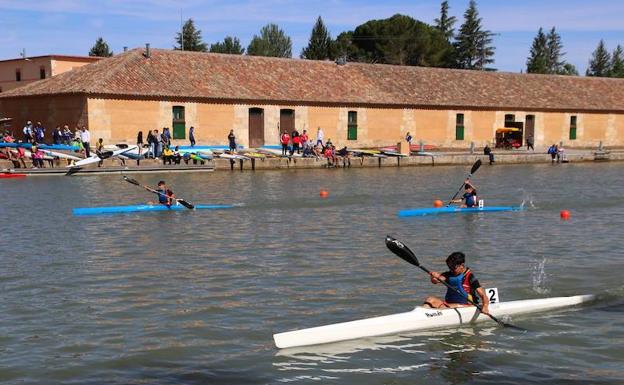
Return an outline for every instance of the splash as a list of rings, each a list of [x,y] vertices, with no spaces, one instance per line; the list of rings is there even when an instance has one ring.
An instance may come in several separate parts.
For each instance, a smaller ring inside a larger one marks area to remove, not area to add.
[[[523,199],[521,204],[520,207],[525,208],[525,206],[529,208],[533,208],[537,207],[534,204],[533,200],[533,196],[525,190],[524,189],[520,189],[521,194],[522,192]]]
[[[532,280],[532,290],[540,294],[546,294],[550,292],[550,288],[546,287],[547,275],[545,271],[545,265],[548,260],[544,257],[541,261],[537,262],[533,267]]]

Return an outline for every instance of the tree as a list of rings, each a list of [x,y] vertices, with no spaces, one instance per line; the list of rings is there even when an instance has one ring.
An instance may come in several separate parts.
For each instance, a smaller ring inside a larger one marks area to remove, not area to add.
[[[493,34],[489,31],[483,29],[481,24],[482,20],[479,16],[475,0],[470,0],[469,5],[464,14],[464,22],[461,26],[458,33],[454,44],[456,59],[456,66],[459,68],[467,69],[486,70],[486,65],[494,62],[493,56],[495,48],[491,45]]]
[[[333,42],[330,34],[322,20],[321,16],[319,16],[312,30],[308,45],[302,51],[300,57],[305,59],[316,60],[320,60],[333,59],[335,56],[333,50]]]
[[[89,56],[108,57],[109,57],[113,56],[113,52],[110,50],[109,46],[104,40],[102,37],[98,37],[94,45],[90,50],[89,52]]]
[[[534,39],[530,51],[530,55],[527,61],[527,66],[526,73],[532,73],[545,74],[549,73],[549,59],[547,43],[547,38],[543,31],[541,27],[538,31],[537,35]]]
[[[562,52],[563,46],[561,37],[556,31],[554,25],[549,32],[547,38],[548,74],[558,74],[563,71],[563,66],[567,63],[561,58],[566,54]]]
[[[624,78],[624,55],[622,47],[618,45],[611,56],[611,68],[610,77]]]
[[[292,57],[292,43],[290,38],[275,24],[268,24],[260,30],[260,36],[254,35],[247,49],[247,54],[253,56],[285,57],[288,58]]]
[[[443,35],[446,39],[450,42],[454,35],[454,29],[453,27],[456,22],[456,18],[454,16],[448,17],[449,6],[448,1],[444,0],[441,4],[440,18],[437,18],[433,21],[435,22],[435,26]]]
[[[593,53],[589,63],[589,67],[586,72],[586,76],[590,76],[605,77],[610,75],[611,69],[611,58],[606,48],[603,40],[601,39],[596,49]]]
[[[178,45],[173,48],[177,50],[207,52],[207,45],[203,41],[201,35],[201,30],[196,29],[194,22],[192,18],[189,18],[184,24],[182,28],[182,32],[178,32],[176,37],[176,41]]]
[[[238,38],[228,36],[224,38],[223,42],[218,42],[214,44],[211,44],[210,48],[210,52],[216,53],[231,54],[235,54],[240,55],[244,53],[244,48],[242,47]]]
[[[562,75],[577,76],[579,75],[578,71],[574,65],[570,63],[565,63],[557,74]]]

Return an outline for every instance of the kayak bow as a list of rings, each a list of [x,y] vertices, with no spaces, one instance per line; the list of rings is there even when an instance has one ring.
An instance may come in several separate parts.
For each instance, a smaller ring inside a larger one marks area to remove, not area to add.
[[[452,207],[428,208],[420,208],[400,210],[397,215],[400,217],[420,216],[441,214],[464,213],[494,212],[509,211],[520,211],[525,209],[521,206],[498,206],[463,208],[450,206]]]

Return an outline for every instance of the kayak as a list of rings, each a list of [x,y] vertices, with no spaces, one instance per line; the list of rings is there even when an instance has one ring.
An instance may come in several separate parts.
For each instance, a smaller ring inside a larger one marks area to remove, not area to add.
[[[0,173],[0,178],[22,178],[27,176],[26,174],[16,173]]]
[[[495,212],[506,211],[520,211],[525,209],[521,206],[493,206],[465,208],[449,206],[450,207],[430,208],[421,208],[400,210],[397,215],[400,217],[421,216],[442,214],[463,213]]]
[[[189,209],[181,205],[175,205],[168,207],[164,205],[149,205],[146,204],[142,205],[116,206],[99,207],[73,208],[73,214],[77,216],[88,215],[112,214],[125,213],[143,212],[162,211],[184,211]],[[195,209],[225,209],[235,207],[232,205],[195,205]]]
[[[96,163],[104,159],[115,157],[117,156],[133,150],[137,148],[136,144],[135,146],[130,146],[126,148],[113,151],[106,151],[99,155],[93,155],[87,158],[81,160],[72,165],[66,167],[76,168],[85,166],[91,164]]]
[[[76,151],[80,150],[78,146],[68,145],[64,145],[60,144],[56,145],[38,144],[38,148],[43,150],[47,150]],[[29,143],[14,143],[0,142],[0,148],[8,147],[9,148],[14,148],[21,147],[29,149],[33,146]]]
[[[466,324],[473,324],[477,322],[492,321],[489,317],[482,314],[473,306],[450,309],[434,309],[418,307],[409,312],[402,313],[311,328],[275,334],[274,339],[275,345],[279,348],[285,348],[323,344],[369,337],[460,326]],[[593,300],[596,296],[590,295],[577,295],[579,296],[543,298],[494,303],[489,306],[490,314],[499,318],[505,316],[551,311],[556,309],[573,306]]]

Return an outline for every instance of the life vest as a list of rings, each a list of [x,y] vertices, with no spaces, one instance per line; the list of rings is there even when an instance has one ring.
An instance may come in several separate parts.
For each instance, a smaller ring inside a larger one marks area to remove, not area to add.
[[[288,144],[290,140],[290,136],[287,134],[283,134],[281,138],[281,142],[283,145],[287,145]]]
[[[173,194],[173,192],[169,189],[165,190],[159,189],[155,191],[158,191],[159,193],[158,195],[159,199],[159,203],[163,204],[167,204],[168,202],[168,198],[172,196]]]
[[[477,297],[471,288],[470,283],[470,278],[472,274],[469,268],[464,272],[456,276],[449,276],[447,279],[447,283],[451,286],[457,289],[461,293],[458,293],[454,290],[448,288],[445,298],[446,303],[464,304],[469,304],[468,298],[469,299],[474,302],[477,302]]]

